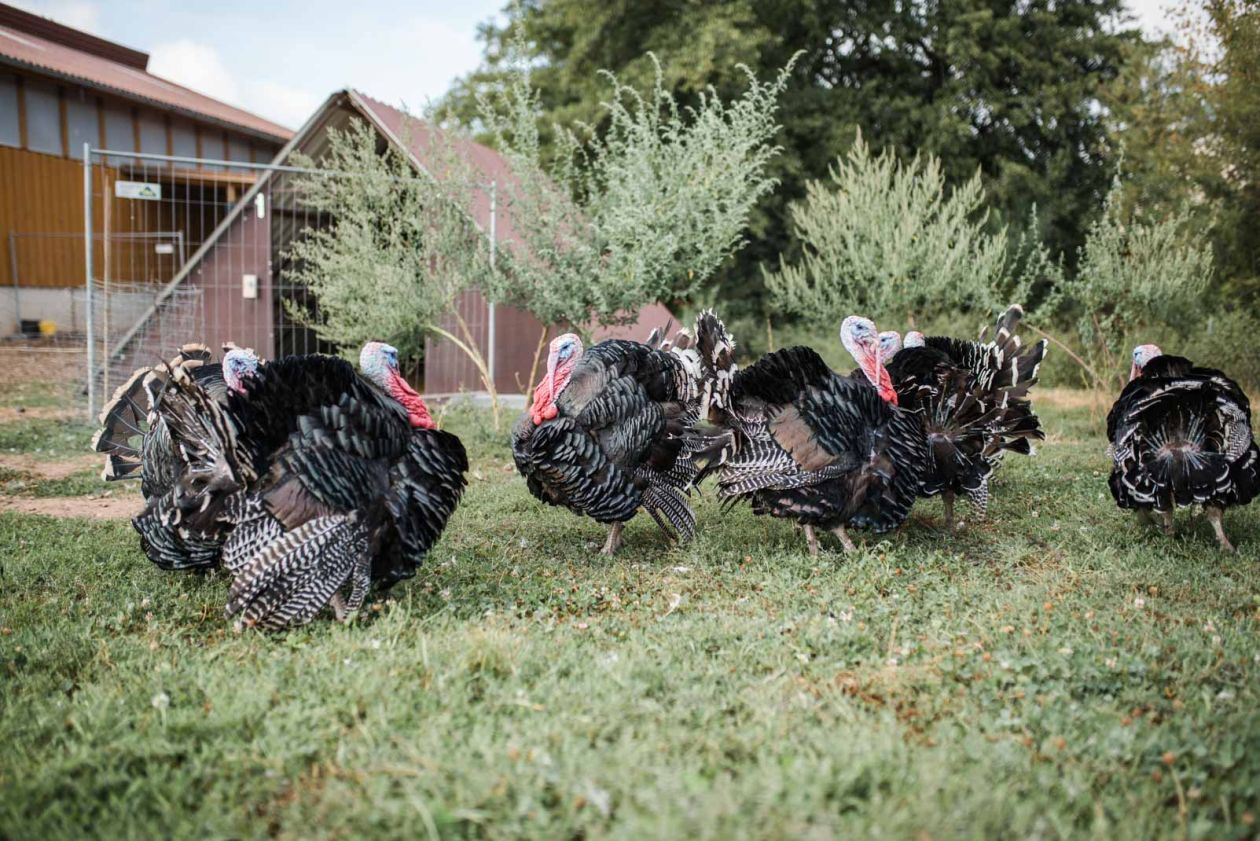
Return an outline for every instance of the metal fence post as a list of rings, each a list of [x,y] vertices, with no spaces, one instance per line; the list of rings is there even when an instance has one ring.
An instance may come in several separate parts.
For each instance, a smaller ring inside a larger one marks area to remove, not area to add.
[[[89,422],[95,418],[95,352],[93,318],[94,314],[93,299],[92,255],[93,251],[92,200],[92,188],[91,151],[89,142],[83,144],[84,162],[84,221],[86,312],[87,379],[88,415]]]
[[[489,297],[487,314],[488,332],[487,351],[488,357],[488,373],[491,386],[497,390],[496,369],[496,305],[493,299]],[[497,181],[491,180],[489,191],[489,266],[492,277],[496,267],[497,238],[496,234],[497,220]]]

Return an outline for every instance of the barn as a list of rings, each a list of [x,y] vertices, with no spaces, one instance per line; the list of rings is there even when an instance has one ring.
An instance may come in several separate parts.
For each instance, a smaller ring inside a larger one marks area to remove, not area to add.
[[[163,185],[168,196],[178,195],[199,214],[167,213],[159,220],[128,214],[115,219],[107,239],[102,218],[95,219],[94,264],[105,268],[107,251],[116,291],[131,287],[132,305],[175,275],[211,215],[222,215],[255,179],[254,173],[216,165],[207,170],[193,161],[199,159],[249,163],[270,161],[293,133],[286,128],[148,73],[147,54],[6,5],[0,5],[0,335],[20,331],[22,323],[52,322],[61,332],[85,329],[84,147],[165,156],[173,160],[146,165],[145,181]],[[140,158],[113,157],[103,161],[110,184],[134,177]]]
[[[40,323],[84,347],[87,408],[90,413],[137,367],[165,358],[184,341],[201,341],[213,347],[229,341],[254,348],[265,357],[328,350],[294,313],[318,305],[290,276],[288,247],[303,231],[332,222],[298,199],[292,156],[298,151],[318,161],[327,147],[328,133],[359,119],[377,134],[381,148],[393,147],[422,172],[431,158],[431,127],[352,88],[332,93],[297,132],[150,74],[145,53],[0,4],[0,325],[0,333],[32,333]],[[491,304],[472,291],[457,301],[458,312],[491,370],[499,393],[525,392],[543,326],[526,312]],[[481,185],[468,211],[477,226],[500,247],[511,248],[515,239],[511,203],[493,198],[513,178],[507,161],[492,149],[467,139],[455,143]],[[417,379],[431,396],[483,389],[475,364],[450,342],[429,341]],[[670,320],[668,311],[658,305],[646,308],[632,325],[594,335],[639,335]]]
[[[288,245],[305,230],[331,221],[302,203],[292,184],[297,173],[288,164],[298,151],[317,162],[327,147],[329,131],[347,128],[352,120],[360,120],[376,132],[381,148],[392,146],[423,172],[431,161],[432,129],[424,123],[359,91],[348,89],[333,93],[277,154],[273,163],[259,170],[257,179],[163,289],[158,305],[125,331],[108,351],[110,363],[121,373],[141,360],[140,349],[150,354],[162,343],[146,335],[170,308],[194,306],[201,308],[189,338],[214,345],[230,340],[253,348],[265,357],[335,349],[323,346],[292,310],[311,305],[304,290],[289,278]],[[506,394],[525,392],[543,326],[527,312],[506,306],[492,307],[479,292],[469,291],[457,303],[459,313],[491,369],[497,391]],[[476,224],[501,247],[511,247],[515,237],[511,207],[493,200],[499,185],[507,185],[513,177],[507,161],[494,150],[470,140],[459,139],[455,146],[484,188],[477,190],[469,213]],[[428,395],[444,395],[482,390],[484,386],[473,362],[450,341],[428,340],[420,369],[413,373]],[[594,331],[597,337],[642,334],[671,320],[668,311],[660,305],[646,306],[632,325]]]

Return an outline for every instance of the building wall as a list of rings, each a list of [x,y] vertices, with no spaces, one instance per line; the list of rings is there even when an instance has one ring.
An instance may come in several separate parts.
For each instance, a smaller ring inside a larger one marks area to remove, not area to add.
[[[22,287],[61,288],[83,284],[83,185],[82,144],[86,141],[96,148],[163,154],[181,153],[199,157],[247,162],[271,160],[280,145],[198,122],[73,85],[63,84],[31,74],[0,70],[0,221],[0,286],[13,287],[15,270]],[[219,191],[216,201],[117,205],[119,211],[109,222],[114,233],[167,230],[183,230],[187,255],[192,253],[199,239],[211,233],[229,204],[252,179],[214,167],[197,170],[186,164],[167,167],[143,166],[143,179],[190,184]],[[152,243],[134,243],[111,242],[111,266],[119,280],[159,283],[171,278],[176,268],[153,256]],[[111,167],[96,167],[94,228],[102,232],[101,197],[112,194],[113,180],[133,169],[134,159],[117,157],[110,160]],[[104,249],[99,245],[93,261],[103,268]],[[11,239],[10,233],[32,235]]]

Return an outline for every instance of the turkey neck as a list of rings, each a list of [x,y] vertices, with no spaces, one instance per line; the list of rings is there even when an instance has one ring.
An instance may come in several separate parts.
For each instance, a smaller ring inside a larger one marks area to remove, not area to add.
[[[435,425],[422,398],[406,381],[401,375],[395,372],[391,372],[386,387],[391,396],[399,402],[407,412],[409,422],[413,427],[425,429],[434,429]]]
[[[539,425],[546,420],[553,418],[559,413],[555,402],[568,384],[572,373],[573,363],[568,362],[558,366],[550,366],[548,371],[544,378],[535,389],[533,403],[529,412],[535,425]]]
[[[893,405],[898,405],[898,399],[890,377],[881,359],[881,354],[877,348],[873,351],[863,347],[863,353],[857,360],[864,373],[873,386],[875,386],[882,399]]]

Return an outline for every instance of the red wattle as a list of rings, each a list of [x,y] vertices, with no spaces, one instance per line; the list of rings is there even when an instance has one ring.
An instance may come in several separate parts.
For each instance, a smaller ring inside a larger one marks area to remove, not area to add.
[[[390,389],[393,397],[407,410],[409,422],[413,427],[427,429],[435,429],[436,425],[429,413],[426,405],[420,395],[400,375],[395,373],[391,378]]]

